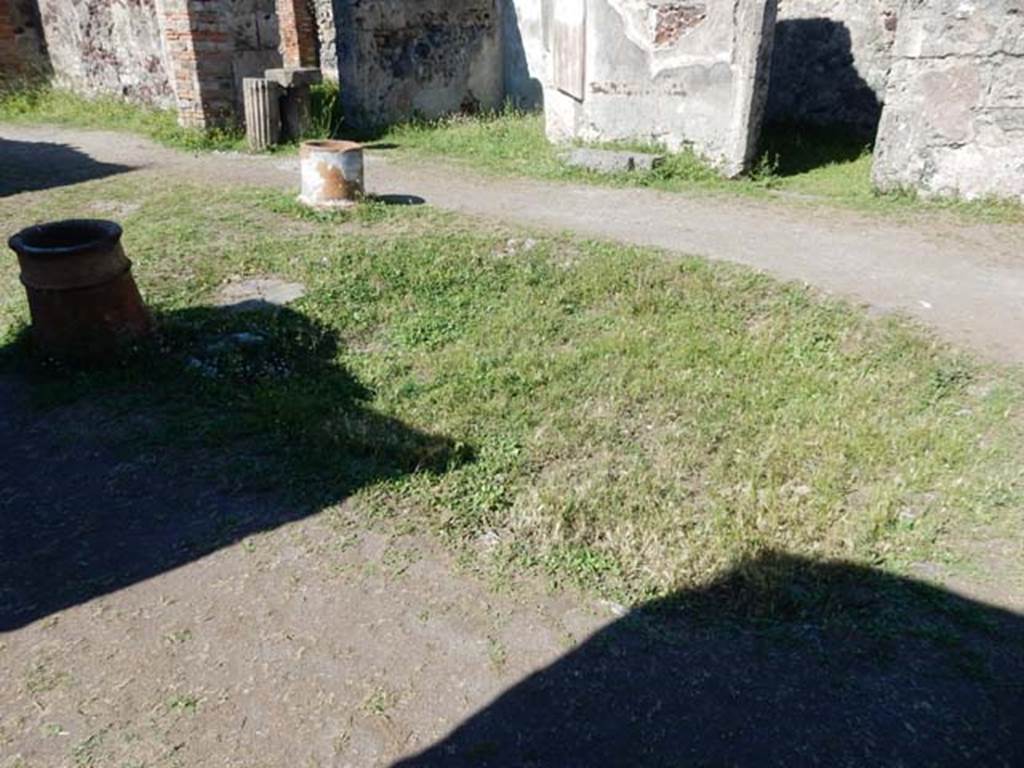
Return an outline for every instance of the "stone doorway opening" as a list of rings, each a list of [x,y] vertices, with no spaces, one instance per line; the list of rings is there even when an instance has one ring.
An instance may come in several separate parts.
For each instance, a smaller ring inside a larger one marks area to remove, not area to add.
[[[775,34],[773,60],[761,152],[779,176],[791,176],[833,163],[852,162],[873,149],[879,127],[897,27],[898,0],[780,0]]]

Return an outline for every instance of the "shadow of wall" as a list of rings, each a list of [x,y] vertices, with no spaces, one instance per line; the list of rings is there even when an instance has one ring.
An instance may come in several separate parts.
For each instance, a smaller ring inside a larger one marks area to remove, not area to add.
[[[49,189],[83,182],[134,170],[129,166],[99,162],[88,155],[68,145],[48,142],[25,142],[0,138],[0,166],[4,170],[0,178],[0,198],[29,191]]]
[[[588,766],[931,766],[1024,765],[1024,618],[925,585],[854,565],[818,563],[784,555],[769,554],[744,564],[709,587],[648,604],[599,631],[561,659],[519,683],[432,748],[399,764],[400,768],[519,766],[573,768]]]
[[[0,433],[6,436],[0,466],[0,631],[10,631],[54,613],[183,565],[251,535],[306,517],[374,482],[415,472],[443,472],[454,462],[470,459],[470,451],[449,439],[423,432],[372,409],[372,394],[337,362],[338,348],[334,333],[299,313],[278,308],[243,311],[191,308],[158,316],[159,333],[115,369],[63,370],[31,359],[26,336],[0,352]],[[49,406],[33,405],[41,397]]]
[[[855,58],[850,31],[845,23],[828,18],[779,20],[776,26],[774,51],[766,117],[766,123],[801,124],[822,127],[837,127],[854,133],[868,140],[874,140],[881,115],[882,105],[872,86],[861,76]]]

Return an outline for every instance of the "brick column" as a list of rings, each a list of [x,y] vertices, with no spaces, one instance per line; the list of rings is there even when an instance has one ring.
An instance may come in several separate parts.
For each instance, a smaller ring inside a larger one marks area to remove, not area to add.
[[[235,122],[235,100],[232,64],[234,49],[220,0],[163,0],[161,9],[165,47],[178,106],[179,122],[183,126],[204,129]]]
[[[317,34],[316,25],[306,0],[276,0],[276,9],[279,23],[281,44],[280,49],[284,67],[318,67],[317,54]]]

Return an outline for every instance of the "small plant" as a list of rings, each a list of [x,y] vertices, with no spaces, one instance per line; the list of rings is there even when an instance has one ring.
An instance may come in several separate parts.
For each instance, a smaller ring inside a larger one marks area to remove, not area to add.
[[[167,706],[170,711],[185,713],[191,715],[196,714],[200,700],[197,696],[189,694],[174,696],[168,703]]]
[[[375,715],[379,717],[383,717],[399,703],[399,697],[397,693],[383,686],[378,685],[371,691],[362,704],[362,708],[364,712]]]
[[[332,139],[338,137],[341,133],[344,118],[341,105],[340,90],[338,83],[330,81],[311,87],[311,127],[307,137],[313,139]]]
[[[752,181],[768,189],[775,188],[778,184],[780,180],[778,173],[780,163],[780,159],[777,153],[773,154],[765,152],[758,160],[753,168],[750,172],[749,176]]]

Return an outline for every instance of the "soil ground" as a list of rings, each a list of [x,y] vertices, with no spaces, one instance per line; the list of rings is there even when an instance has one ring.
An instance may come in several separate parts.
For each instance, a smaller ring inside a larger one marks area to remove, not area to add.
[[[348,501],[314,515],[199,468],[217,464],[205,455],[123,455],[117,425],[99,404],[78,403],[41,415],[28,406],[23,382],[0,378],[0,513],[4,515],[0,593],[0,766],[329,766],[426,765],[533,766],[656,765],[1024,765],[1024,626],[1019,595],[998,589],[998,578],[962,584],[964,595],[922,586],[924,602],[905,618],[921,630],[920,641],[895,643],[858,630],[857,623],[798,616],[783,627],[730,620],[709,623],[685,612],[665,618],[656,604],[624,616],[620,607],[532,582],[496,585],[463,567],[429,537],[406,533],[393,521],[370,525]],[[1007,332],[1023,319],[1024,258],[1016,248],[1021,232],[1008,227],[902,224],[835,212],[627,191],[476,179],[447,166],[401,164],[384,156],[370,158],[372,191],[416,196],[443,207],[733,259],[869,302],[880,311],[910,311],[946,335],[1008,362],[1024,361],[1024,338]],[[127,135],[2,128],[3,195],[131,169],[153,175],[182,174],[212,183],[294,185],[293,159],[179,154]],[[97,565],[90,601],[76,598],[79,587],[31,566],[47,559],[46,541],[67,558]],[[885,608],[875,601],[896,589],[893,578],[857,571],[854,615]],[[175,522],[201,520],[211,508],[244,521],[245,537],[179,529]],[[133,571],[132,553],[148,547],[154,553],[150,571]],[[100,533],[67,522],[86,509],[95,511]],[[191,533],[219,536],[216,549],[193,548]],[[59,439],[56,424],[78,429],[74,446]],[[31,623],[6,620],[29,612]]]

